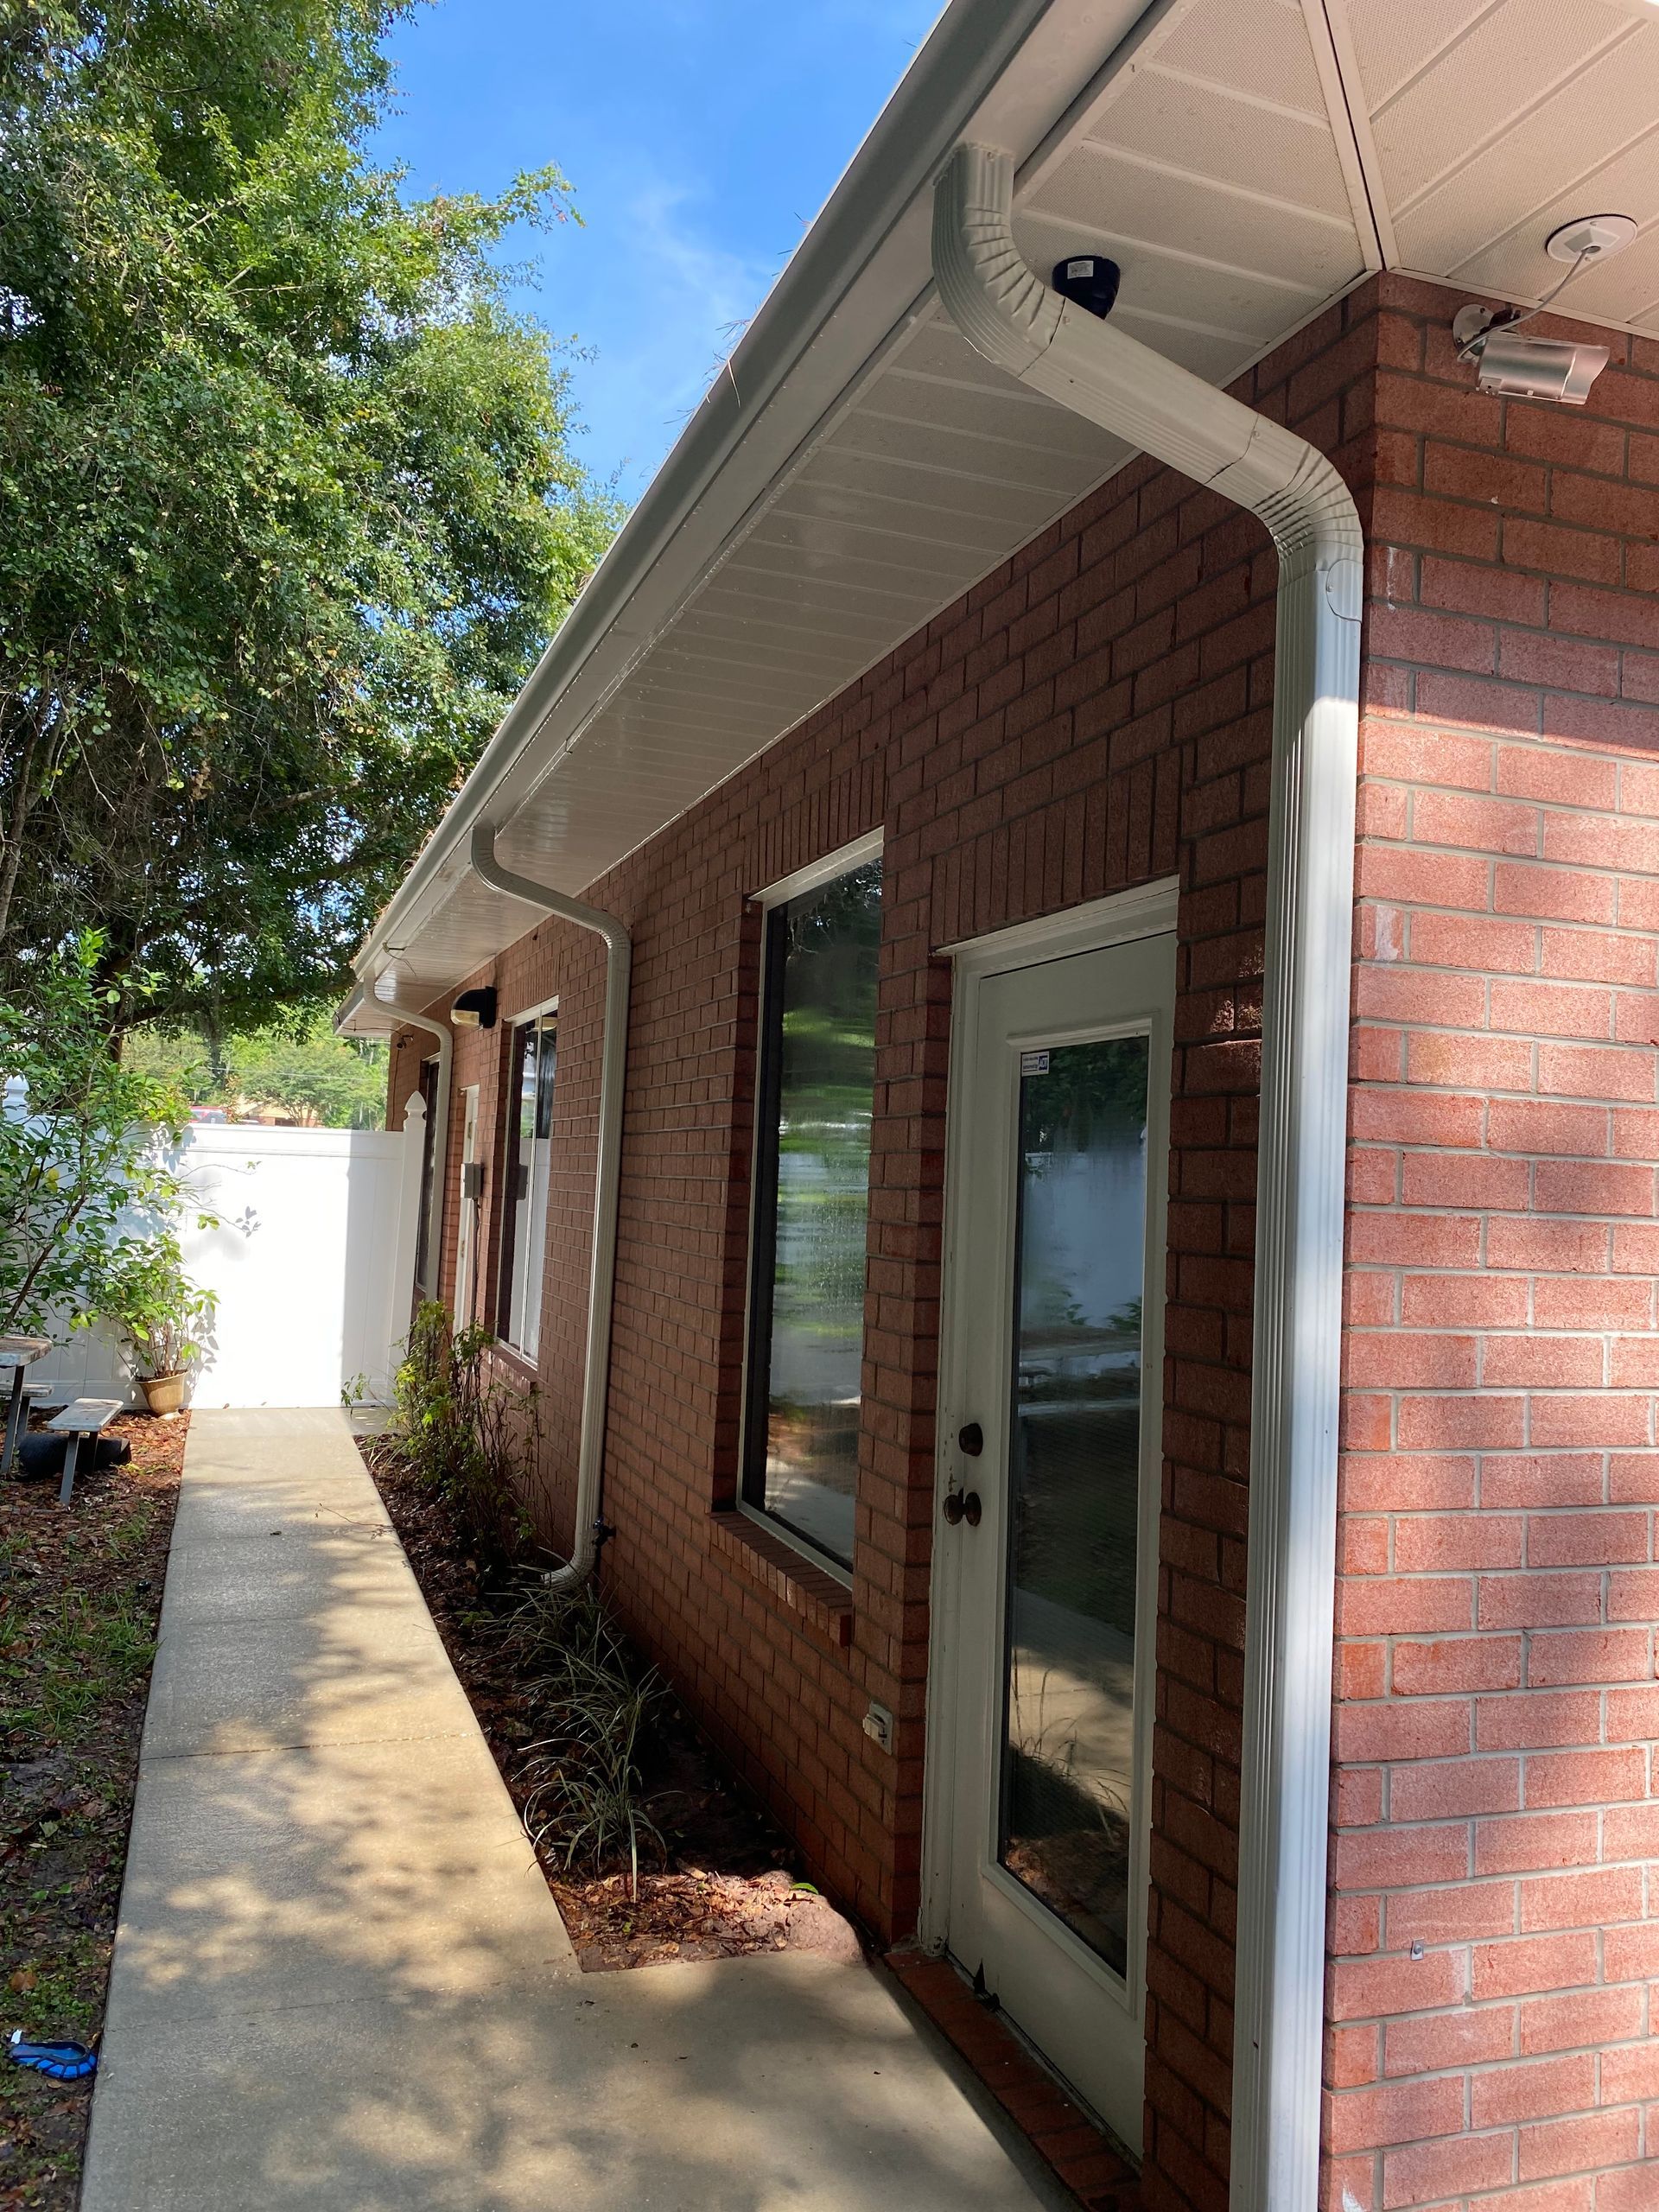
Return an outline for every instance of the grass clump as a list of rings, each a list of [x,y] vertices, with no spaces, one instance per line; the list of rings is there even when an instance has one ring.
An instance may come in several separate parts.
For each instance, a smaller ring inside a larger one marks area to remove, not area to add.
[[[143,1683],[154,1657],[156,1601],[148,1588],[125,1588],[109,1571],[124,1567],[148,1532],[153,1510],[147,1504],[121,1523],[91,1538],[79,1530],[65,1541],[45,1573],[30,1560],[30,1540],[22,1535],[0,1539],[0,1745],[73,1746],[110,1704]]]
[[[525,1823],[537,1850],[564,1866],[598,1873],[626,1859],[636,1898],[642,1851],[660,1866],[667,1859],[667,1841],[645,1808],[641,1758],[666,1686],[654,1668],[640,1671],[628,1646],[591,1585],[563,1595],[539,1584],[527,1592],[505,1624],[505,1635],[530,1674],[541,1738],[527,1747],[521,1773]]]

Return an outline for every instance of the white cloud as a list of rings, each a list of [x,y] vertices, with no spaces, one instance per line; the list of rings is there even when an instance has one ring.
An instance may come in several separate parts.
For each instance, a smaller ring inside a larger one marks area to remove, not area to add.
[[[587,205],[604,216],[590,216],[582,251],[609,272],[602,296],[596,293],[578,327],[597,358],[575,365],[572,380],[589,434],[587,442],[595,467],[622,465],[624,493],[635,499],[722,366],[777,275],[777,268],[709,238],[696,218],[698,196],[689,186],[657,176],[641,179],[636,171],[626,189],[591,192]]]

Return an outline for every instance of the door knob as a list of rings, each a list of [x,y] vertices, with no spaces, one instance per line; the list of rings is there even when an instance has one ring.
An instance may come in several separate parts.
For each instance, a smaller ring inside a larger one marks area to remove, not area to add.
[[[948,1524],[954,1527],[964,1522],[970,1527],[978,1527],[982,1516],[981,1499],[976,1492],[957,1490],[947,1494],[943,1505],[944,1516]]]
[[[978,1457],[983,1451],[983,1431],[978,1422],[969,1422],[959,1430],[957,1441],[959,1448],[965,1456]]]

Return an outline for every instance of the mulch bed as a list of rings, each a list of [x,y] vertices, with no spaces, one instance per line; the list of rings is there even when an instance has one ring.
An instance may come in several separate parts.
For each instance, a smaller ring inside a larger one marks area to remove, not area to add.
[[[585,1972],[791,1949],[847,1957],[858,1955],[858,1939],[848,1923],[796,1875],[792,1849],[784,1836],[734,1789],[685,1714],[671,1704],[664,1708],[645,1765],[645,1807],[669,1842],[667,1866],[640,1871],[636,1897],[629,1872],[579,1873],[542,1852],[543,1869]],[[460,1680],[521,1815],[524,1809],[524,1754],[537,1735],[534,1697],[498,1626],[511,1591],[486,1573],[442,1495],[403,1471],[385,1446],[368,1442],[363,1452]]]
[[[119,1418],[106,1433],[127,1437],[134,1454],[130,1465],[79,1474],[70,1509],[57,1507],[55,1482],[0,1482],[0,2041],[20,2027],[27,2037],[95,2042],[101,2023],[165,1569],[188,1419],[162,1421],[137,1413]],[[0,2060],[0,2212],[73,2212],[92,2082],[64,2086]]]

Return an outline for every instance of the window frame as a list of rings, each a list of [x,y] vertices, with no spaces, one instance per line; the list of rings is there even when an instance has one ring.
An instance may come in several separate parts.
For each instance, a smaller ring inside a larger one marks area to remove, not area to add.
[[[769,1378],[771,1363],[770,1332],[776,1245],[776,1194],[778,1179],[777,1106],[782,1052],[781,1021],[774,1032],[770,1018],[781,980],[780,936],[772,926],[776,910],[883,856],[885,829],[879,828],[749,895],[748,904],[760,910],[762,925],[757,1001],[756,1077],[752,1127],[741,1389],[738,1435],[736,1507],[745,1517],[799,1554],[804,1562],[851,1588],[855,1570],[781,1520],[765,1505],[765,1464],[755,1450],[756,1377],[762,1370],[760,1331],[768,1332],[763,1365]],[[762,1221],[769,1211],[772,1225],[763,1242],[773,1265],[762,1270]]]
[[[513,1287],[519,1263],[515,1212],[519,1201],[512,1190],[517,1146],[516,1120],[521,1103],[519,1058],[524,1033],[551,1020],[556,1066],[550,1099],[550,1145],[556,1086],[559,995],[556,995],[502,1018],[505,1049],[502,1068],[503,1112],[501,1124],[500,1171],[496,1179],[499,1192],[496,1267],[495,1333],[499,1342],[518,1359],[533,1366],[539,1356],[540,1300],[537,1305],[537,1341],[533,1349],[523,1341],[524,1314],[514,1315]],[[545,1272],[549,1190],[544,1187],[540,1227],[540,1250],[537,1263]],[[533,1211],[526,1224],[533,1229],[534,1160],[526,1163],[531,1179],[528,1197]]]

